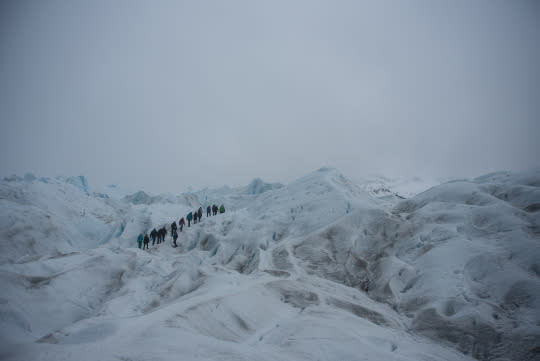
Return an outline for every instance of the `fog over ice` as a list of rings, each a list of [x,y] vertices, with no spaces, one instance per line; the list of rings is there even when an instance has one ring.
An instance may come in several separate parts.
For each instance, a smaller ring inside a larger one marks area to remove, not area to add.
[[[381,2],[338,1],[210,2],[75,1],[65,2],[3,1],[0,10],[0,175],[29,172],[47,176],[85,174],[92,183],[114,183],[154,192],[182,192],[188,187],[247,184],[255,175],[270,181],[288,182],[324,165],[333,165],[352,178],[376,173],[389,176],[454,177],[475,176],[491,171],[530,168],[538,165],[540,122],[540,6],[535,1],[459,1],[448,3],[419,1]]]

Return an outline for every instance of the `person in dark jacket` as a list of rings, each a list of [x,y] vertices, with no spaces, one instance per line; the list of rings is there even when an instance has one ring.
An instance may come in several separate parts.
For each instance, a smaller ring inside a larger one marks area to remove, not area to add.
[[[208,218],[211,214],[211,206],[209,205],[207,206],[207,210],[206,214],[207,212],[207,216]]]
[[[171,234],[175,231],[177,230],[177,225],[175,221],[173,221],[173,223],[171,225]]]
[[[186,217],[188,221],[188,227],[190,227],[191,222],[193,218],[193,215],[191,211]]]
[[[160,231],[161,235],[161,241],[164,242],[165,240],[165,236],[166,238],[167,231],[165,226],[163,226]]]
[[[184,217],[182,217],[179,222],[179,227],[181,233],[183,228],[184,227],[185,223]]]
[[[174,230],[172,234],[173,241],[174,247],[177,247],[177,244],[178,234],[176,230]]]
[[[213,215],[216,216],[218,211],[218,209],[217,205],[214,204],[212,207]]]
[[[198,212],[196,209],[193,213],[193,220],[194,224],[196,224],[198,219]]]
[[[198,210],[198,218],[199,222],[202,220],[203,212],[202,208],[201,206]]]
[[[146,249],[150,248],[149,247],[149,240],[150,240],[148,235],[146,232],[144,236],[144,241],[143,250],[144,250],[146,246]]]
[[[152,245],[155,245],[156,237],[157,239],[158,234],[157,230],[155,228],[151,231],[150,236],[152,240]]]

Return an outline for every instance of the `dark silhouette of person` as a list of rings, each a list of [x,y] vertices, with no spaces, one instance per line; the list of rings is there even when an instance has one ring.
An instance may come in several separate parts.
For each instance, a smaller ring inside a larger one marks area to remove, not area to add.
[[[150,240],[148,235],[146,232],[144,236],[144,241],[143,250],[144,250],[146,246],[146,249],[150,248],[149,247],[149,240]]]
[[[151,231],[150,236],[152,240],[152,244],[155,245],[156,237],[157,239],[158,234],[157,230],[155,228]]]
[[[178,234],[176,230],[174,230],[172,234],[173,241],[174,247],[177,247],[177,244]]]
[[[164,226],[159,230],[160,234],[161,242],[165,242],[165,238],[167,233],[167,231],[165,226]]]
[[[179,225],[180,232],[182,232],[183,228],[185,224],[185,221],[183,216],[178,223]]]

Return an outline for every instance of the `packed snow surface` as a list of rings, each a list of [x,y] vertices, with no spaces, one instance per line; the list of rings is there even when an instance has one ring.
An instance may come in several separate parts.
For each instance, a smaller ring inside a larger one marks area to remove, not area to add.
[[[504,172],[437,185],[418,194],[392,189],[392,182],[352,182],[335,169],[323,168],[287,185],[267,183],[257,178],[246,187],[211,189],[177,195],[150,195],[141,191],[129,194],[116,185],[95,191],[84,177],[37,178],[31,175],[9,177],[0,182],[0,290],[0,360],[499,360],[540,360],[540,169],[519,173]],[[172,247],[170,224],[202,206],[203,220],[180,231],[177,248]],[[152,245],[148,251],[137,248],[137,235],[165,225],[169,231],[165,243]],[[224,204],[227,212],[206,218],[206,206]]]

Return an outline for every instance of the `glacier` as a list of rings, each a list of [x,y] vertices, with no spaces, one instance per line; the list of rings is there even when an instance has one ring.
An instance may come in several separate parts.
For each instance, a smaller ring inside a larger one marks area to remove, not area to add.
[[[0,360],[439,360],[540,360],[540,169],[517,172],[502,172],[426,186],[424,181],[408,184],[384,179],[352,181],[334,168],[322,168],[288,184],[266,183],[257,177],[245,187],[208,189],[178,194],[151,195],[144,192],[127,192],[117,185],[95,190],[85,177],[38,178],[31,175],[9,177],[0,182],[0,239],[3,251],[0,255]],[[196,208],[224,204],[228,212],[207,218],[179,233],[178,248],[172,248],[170,239],[145,251],[137,248],[137,234],[172,223]]]

